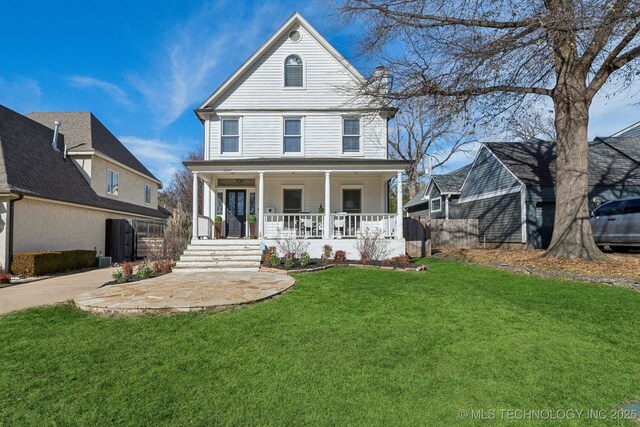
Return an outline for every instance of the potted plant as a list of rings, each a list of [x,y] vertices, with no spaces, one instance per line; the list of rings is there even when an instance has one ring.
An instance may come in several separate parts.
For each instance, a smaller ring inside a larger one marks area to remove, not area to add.
[[[222,216],[216,214],[214,227],[215,229],[215,237],[216,239],[220,239],[221,238],[222,226]]]
[[[256,221],[257,219],[255,215],[250,215],[248,216],[249,226],[249,234],[251,239],[255,239],[256,237]]]

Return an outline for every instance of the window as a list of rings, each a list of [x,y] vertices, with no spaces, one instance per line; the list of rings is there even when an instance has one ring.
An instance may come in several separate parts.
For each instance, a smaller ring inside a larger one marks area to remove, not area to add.
[[[147,184],[145,186],[145,202],[146,204],[150,204],[151,202],[151,185]]]
[[[430,211],[433,212],[437,212],[441,211],[441,198],[439,197],[431,200],[430,205]]]
[[[223,213],[223,192],[217,192],[215,210],[216,215],[222,215]]]
[[[627,200],[626,204],[623,211],[623,214],[635,214],[640,213],[640,198],[638,199],[633,199]]]
[[[296,55],[291,55],[285,59],[285,80],[284,78],[285,87],[303,87],[303,65],[302,61],[300,57]]]
[[[250,192],[249,195],[249,215],[256,215],[255,196],[255,192]]]
[[[221,153],[239,153],[239,119],[222,119]]]
[[[302,210],[302,189],[283,189],[283,213],[300,213]]]
[[[107,172],[107,194],[114,195],[118,195],[118,180],[119,176],[118,173],[108,169]]]
[[[345,118],[343,121],[343,152],[360,152],[360,123],[359,119]]]
[[[613,202],[607,203],[603,205],[599,208],[594,211],[594,216],[598,217],[601,216],[609,216],[617,214],[619,208],[622,202],[620,201],[615,201]]]
[[[284,153],[301,153],[301,118],[288,118],[284,120],[284,126],[283,149]]]
[[[344,189],[342,195],[343,193],[343,200],[342,211],[349,213],[361,213],[361,189]]]

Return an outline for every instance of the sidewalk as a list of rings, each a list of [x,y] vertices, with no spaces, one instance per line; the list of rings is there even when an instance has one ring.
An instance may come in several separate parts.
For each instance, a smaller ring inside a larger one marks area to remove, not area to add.
[[[114,268],[104,268],[75,274],[71,274],[63,276],[12,286],[5,288],[0,288],[0,314],[4,314],[12,311],[44,305],[60,303],[72,299],[81,294],[95,289],[107,282],[112,280],[111,275]]]

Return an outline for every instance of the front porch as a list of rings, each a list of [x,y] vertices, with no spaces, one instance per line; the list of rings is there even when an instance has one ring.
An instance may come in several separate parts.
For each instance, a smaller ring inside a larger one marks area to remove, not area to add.
[[[364,234],[375,233],[385,239],[402,240],[402,175],[405,165],[395,161],[381,160],[376,162],[357,160],[350,164],[330,165],[308,164],[277,164],[275,159],[272,164],[262,162],[259,169],[251,166],[251,161],[226,161],[224,167],[217,164],[225,161],[193,162],[188,165],[193,173],[194,201],[199,180],[203,182],[204,191],[202,215],[197,214],[197,205],[193,205],[193,240],[224,238],[255,239],[266,242],[286,238],[304,239],[315,242],[310,247],[315,247],[323,243],[347,239],[356,239]],[[395,212],[389,212],[389,182],[396,178],[398,187]],[[216,236],[216,217],[222,220],[219,224],[220,235]]]

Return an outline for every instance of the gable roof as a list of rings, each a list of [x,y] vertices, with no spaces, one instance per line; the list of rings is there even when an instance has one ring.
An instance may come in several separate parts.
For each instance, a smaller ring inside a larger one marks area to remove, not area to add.
[[[404,207],[410,207],[426,203],[425,197],[432,183],[438,187],[441,193],[445,193],[458,194],[471,168],[472,164],[469,164],[464,166],[446,174],[437,174],[432,175],[429,184],[408,202]]]
[[[589,144],[589,185],[640,185],[640,137],[626,138],[598,138]],[[486,147],[501,161],[503,165],[526,185],[555,186],[556,168],[556,143],[537,140],[525,142],[497,142],[485,143]]]
[[[307,21],[296,11],[291,17],[287,19],[283,25],[238,68],[229,78],[222,83],[220,87],[201,104],[196,111],[197,112],[207,108],[224,94],[224,92],[228,89],[243,76],[245,72],[251,68],[267,51],[271,47],[290,29],[296,25],[301,26],[357,80],[362,82],[367,81],[358,70],[352,65]]]
[[[611,135],[611,137],[635,137],[640,136],[640,122],[637,122]]]
[[[15,193],[98,208],[149,216],[164,218],[163,214],[158,210],[98,196],[72,161],[63,158],[63,154],[52,149],[53,130],[0,104],[0,193]],[[61,132],[58,146],[62,146],[65,136]]]
[[[54,121],[59,120],[61,124],[60,130],[65,136],[65,141],[70,154],[95,150],[161,184],[159,180],[100,122],[91,112],[33,112],[26,115],[30,118],[48,127],[53,127]]]

